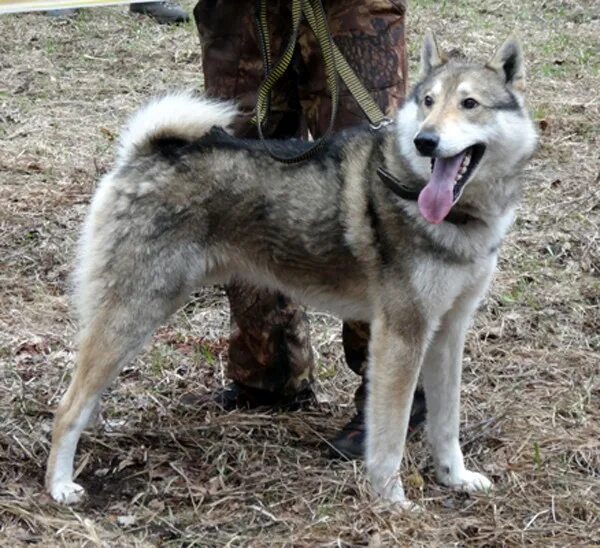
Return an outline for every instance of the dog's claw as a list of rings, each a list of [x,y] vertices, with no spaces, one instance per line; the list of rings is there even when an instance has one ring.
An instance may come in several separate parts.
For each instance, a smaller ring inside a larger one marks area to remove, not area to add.
[[[85,496],[85,491],[83,487],[76,483],[72,482],[65,482],[54,485],[51,489],[51,497],[58,503],[68,505],[76,504],[82,501]]]

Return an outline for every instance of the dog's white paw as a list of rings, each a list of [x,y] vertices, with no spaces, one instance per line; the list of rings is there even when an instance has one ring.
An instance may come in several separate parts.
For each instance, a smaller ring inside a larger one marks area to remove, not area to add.
[[[422,507],[408,499],[405,495],[401,483],[400,486],[388,486],[380,491],[380,496],[385,500],[393,504],[394,508],[404,512],[422,512]]]
[[[81,502],[85,496],[85,491],[83,487],[76,483],[68,481],[70,482],[63,482],[57,483],[51,487],[50,494],[55,501],[61,504],[72,505]]]
[[[375,477],[371,479],[371,484],[378,495],[385,500],[391,502],[401,504],[407,500],[404,491],[400,478],[396,475],[391,477]]]
[[[467,492],[490,491],[493,487],[492,482],[485,476],[479,473],[463,469],[460,473],[449,475],[439,477],[440,482],[456,490]]]
[[[372,480],[373,487],[377,494],[384,500],[392,504],[398,509],[402,511],[413,512],[418,512],[422,510],[420,506],[407,499],[405,495],[401,480],[397,476],[384,480],[385,479]]]
[[[394,504],[403,512],[418,513],[425,511],[423,507],[415,503],[410,500],[405,498],[403,501],[399,501]]]

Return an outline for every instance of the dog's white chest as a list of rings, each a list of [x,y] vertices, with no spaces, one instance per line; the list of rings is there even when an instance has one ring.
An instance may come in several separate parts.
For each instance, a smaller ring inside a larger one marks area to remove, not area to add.
[[[423,260],[411,274],[411,283],[416,297],[422,304],[425,312],[432,320],[443,316],[453,305],[458,296],[462,293],[479,278],[484,268],[474,265],[465,266],[444,264],[438,260],[431,258]]]

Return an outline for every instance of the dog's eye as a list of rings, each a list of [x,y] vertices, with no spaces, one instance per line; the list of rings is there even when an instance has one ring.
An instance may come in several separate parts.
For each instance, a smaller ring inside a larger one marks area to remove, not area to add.
[[[479,104],[475,99],[471,98],[467,98],[462,101],[462,106],[466,109],[472,109],[479,105]]]
[[[429,107],[433,105],[433,99],[430,95],[426,95],[424,98],[424,105],[427,107]]]

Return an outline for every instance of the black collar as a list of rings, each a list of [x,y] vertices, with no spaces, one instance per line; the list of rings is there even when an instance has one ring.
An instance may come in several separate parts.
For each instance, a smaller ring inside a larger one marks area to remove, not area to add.
[[[412,201],[417,201],[420,191],[405,187],[402,182],[388,171],[382,167],[378,167],[377,173],[386,188],[396,195],[405,200]],[[444,220],[445,221],[455,225],[464,225],[470,222],[477,220],[475,217],[463,211],[451,211]]]
[[[417,200],[420,192],[406,187],[401,183],[399,179],[394,176],[388,171],[382,167],[378,167],[377,173],[384,184],[389,190],[404,200],[415,201]]]

